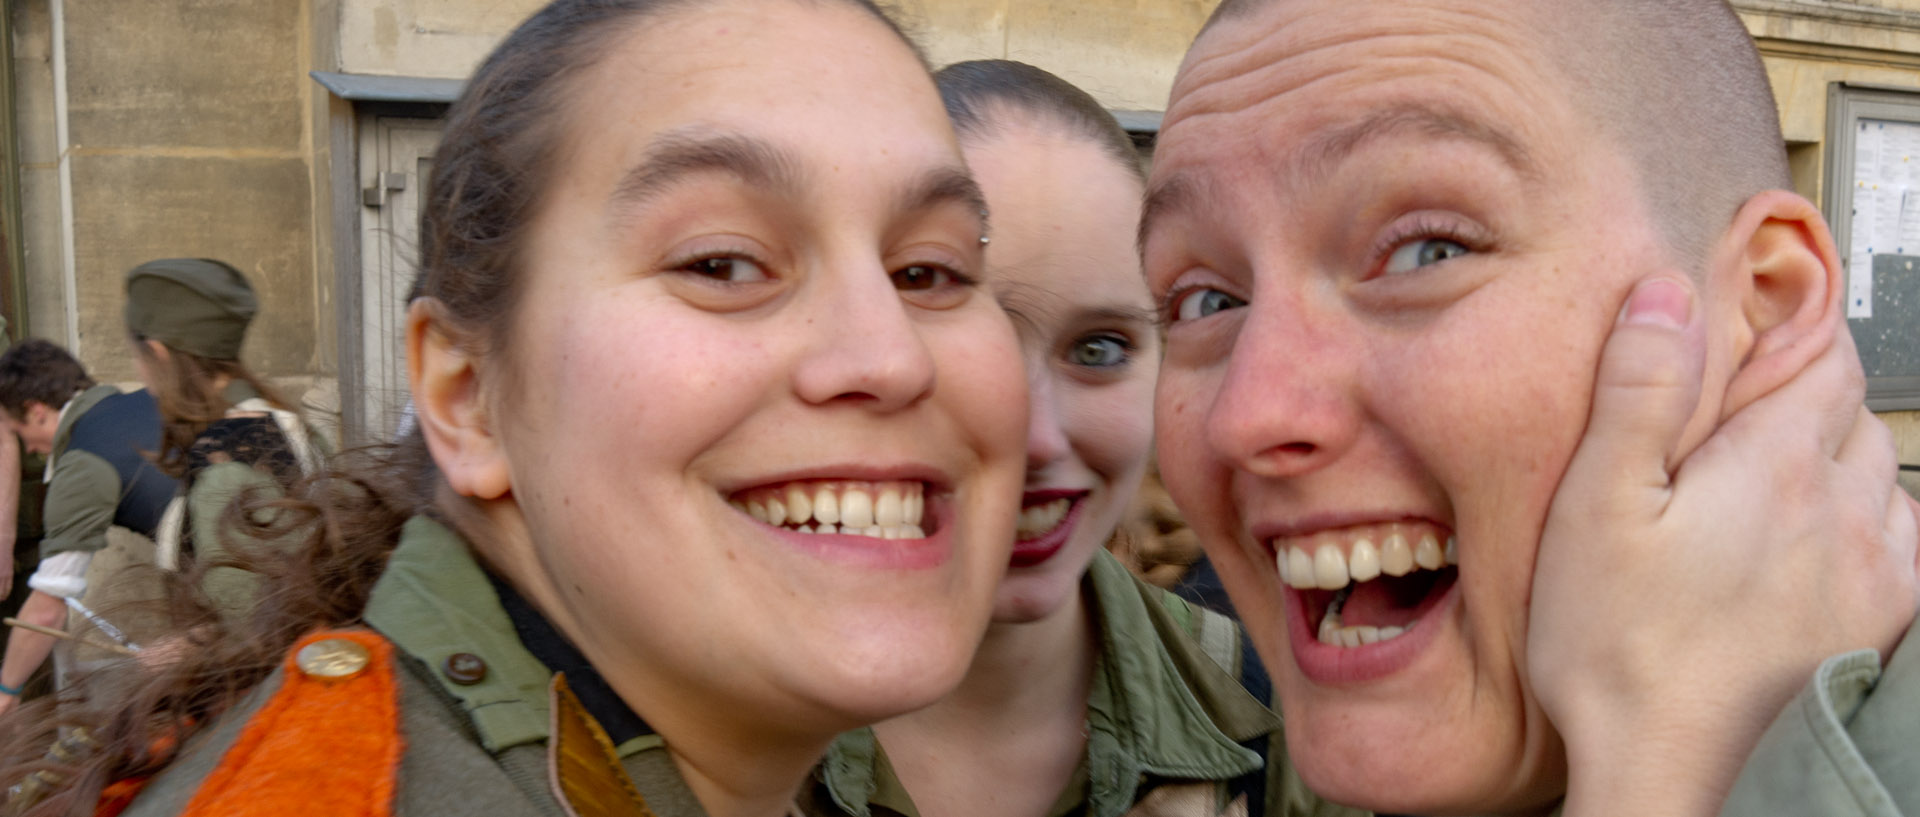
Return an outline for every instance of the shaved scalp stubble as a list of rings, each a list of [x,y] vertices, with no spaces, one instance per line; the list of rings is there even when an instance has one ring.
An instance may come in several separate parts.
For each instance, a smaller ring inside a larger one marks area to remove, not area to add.
[[[1723,0],[1527,0],[1511,4],[1516,13],[1529,16],[1543,48],[1563,71],[1564,84],[1576,107],[1633,163],[1647,206],[1676,260],[1698,271],[1744,201],[1768,189],[1792,189],[1773,93],[1757,49],[1734,10]],[[1244,23],[1287,0],[1223,0],[1202,28],[1200,38],[1216,26]]]

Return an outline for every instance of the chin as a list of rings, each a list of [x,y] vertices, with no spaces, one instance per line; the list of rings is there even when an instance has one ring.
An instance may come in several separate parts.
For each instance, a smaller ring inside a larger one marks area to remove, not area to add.
[[[820,659],[807,682],[817,698],[836,710],[860,715],[862,725],[924,707],[951,693],[962,681],[977,650],[986,625],[985,610],[976,605],[964,615],[912,612],[904,605],[888,605],[892,609],[824,625],[843,637],[811,640]]]
[[[971,642],[966,649],[954,649],[936,655],[923,649],[897,651],[894,656],[865,664],[840,662],[824,677],[812,679],[816,702],[828,711],[838,713],[852,728],[881,721],[923,708],[942,699],[959,686],[971,661]]]
[[[1543,760],[1500,749],[1498,736],[1473,737],[1474,745],[1462,745],[1456,740],[1436,740],[1394,729],[1369,730],[1367,717],[1351,718],[1334,714],[1322,721],[1327,729],[1316,729],[1312,718],[1300,723],[1288,718],[1287,752],[1309,789],[1329,800],[1383,814],[1458,815],[1518,815],[1546,813],[1565,796],[1564,762],[1556,755]],[[1362,732],[1371,735],[1365,740],[1355,740]]]
[[[1044,575],[1010,577],[999,587],[992,618],[995,624],[1024,624],[1045,620],[1078,598],[1079,584],[1077,575],[1066,578]]]

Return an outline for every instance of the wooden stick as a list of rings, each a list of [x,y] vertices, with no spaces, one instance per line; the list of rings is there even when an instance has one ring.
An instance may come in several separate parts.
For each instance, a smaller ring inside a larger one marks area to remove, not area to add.
[[[24,629],[42,634],[76,642],[87,646],[106,650],[127,656],[136,656],[137,652],[121,645],[95,641],[61,630],[22,621],[12,617],[0,618],[0,624]]]

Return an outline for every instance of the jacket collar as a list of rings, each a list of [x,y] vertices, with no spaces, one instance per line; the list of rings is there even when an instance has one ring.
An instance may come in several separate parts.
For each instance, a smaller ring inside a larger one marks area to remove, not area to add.
[[[363,618],[407,654],[423,663],[444,692],[460,703],[486,750],[497,753],[513,746],[547,740],[550,728],[549,669],[522,645],[497,593],[461,538],[443,524],[421,515],[407,521],[383,574],[373,589]],[[460,653],[476,657],[485,665],[484,675],[473,684],[455,682],[446,670],[448,659]]]
[[[1133,803],[1143,775],[1202,780],[1228,780],[1261,768],[1264,759],[1240,743],[1278,731],[1280,719],[1243,688],[1236,677],[1211,660],[1192,634],[1194,622],[1207,613],[1136,579],[1105,550],[1097,552],[1081,587],[1093,598],[1100,645],[1088,706],[1089,743],[1086,764],[1091,816],[1122,815]],[[832,799],[848,814],[869,817],[875,804],[903,815],[917,813],[869,729],[843,734],[832,746],[817,773]]]

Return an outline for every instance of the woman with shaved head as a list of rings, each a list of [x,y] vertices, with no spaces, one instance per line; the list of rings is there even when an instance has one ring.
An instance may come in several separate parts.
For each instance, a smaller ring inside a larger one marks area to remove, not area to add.
[[[1920,698],[1920,647],[1895,648],[1914,614],[1915,503],[1895,489],[1886,430],[1859,405],[1861,376],[1838,307],[1841,269],[1816,207],[1790,192],[1765,72],[1737,16],[1720,0],[1627,2],[1246,0],[1224,4],[1189,53],[1175,82],[1149,186],[1143,241],[1147,278],[1169,321],[1157,409],[1161,474],[1206,547],[1276,681],[1291,761],[1311,788],[1336,801],[1394,813],[1706,813],[1716,809],[1770,720],[1814,678],[1768,735],[1756,762],[1798,742],[1800,766],[1752,765],[1731,802],[1769,813],[1822,813],[1889,801],[1920,810],[1911,745]],[[1618,459],[1586,449],[1622,419],[1666,430],[1661,448]],[[1656,535],[1597,546],[1576,534],[1646,518]],[[1682,509],[1715,483],[1744,500],[1703,516]],[[1601,356],[1609,335],[1638,355]],[[1778,798],[1784,780],[1810,801]]]

